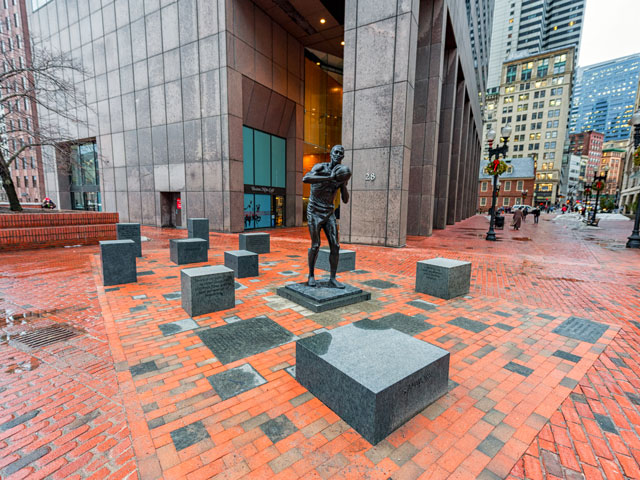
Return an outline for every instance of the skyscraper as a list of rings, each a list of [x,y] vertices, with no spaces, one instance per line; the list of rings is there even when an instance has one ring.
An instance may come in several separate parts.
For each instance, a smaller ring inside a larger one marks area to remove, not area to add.
[[[587,66],[578,68],[576,76],[570,119],[570,133],[577,133],[590,130],[603,132],[605,141],[628,139],[630,131],[628,122],[633,112],[633,107],[640,75],[640,53]]]
[[[476,73],[476,80],[478,87],[478,91],[483,95],[485,91],[488,71],[493,15],[493,11],[495,0],[466,0],[467,17],[470,31],[471,48],[473,56]]]

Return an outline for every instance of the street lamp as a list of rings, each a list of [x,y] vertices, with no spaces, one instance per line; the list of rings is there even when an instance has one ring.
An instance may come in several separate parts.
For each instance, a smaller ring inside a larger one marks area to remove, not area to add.
[[[526,199],[526,198],[528,194],[528,190],[523,190],[521,196],[522,194],[522,203],[524,206]]]
[[[508,149],[508,140],[512,131],[512,127],[508,124],[501,128],[502,145],[492,148],[493,142],[496,137],[496,132],[492,129],[487,132],[487,139],[489,143],[489,164],[485,170],[488,174],[493,175],[493,184],[492,201],[490,223],[489,229],[486,236],[486,240],[495,241],[496,239],[494,228],[496,212],[496,205],[498,186],[498,178],[501,173],[505,173],[502,166],[501,168],[500,155],[505,159]],[[494,156],[495,160],[491,161]]]
[[[640,248],[640,194],[638,194],[637,198],[635,214],[634,229],[626,244],[626,248]],[[634,127],[634,129],[632,159],[636,149],[640,148],[640,109],[638,109],[631,118],[629,123]]]
[[[598,207],[600,192],[605,188],[609,167],[610,166],[606,165],[602,168],[603,174],[595,175],[594,180],[592,185],[592,189],[596,190],[596,199],[592,219],[590,223],[592,225],[596,225],[596,216]]]

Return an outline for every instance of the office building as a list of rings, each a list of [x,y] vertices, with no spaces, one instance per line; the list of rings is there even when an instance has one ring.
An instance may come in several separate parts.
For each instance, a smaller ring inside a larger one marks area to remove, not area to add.
[[[591,180],[601,164],[604,140],[604,134],[592,131],[588,131],[580,133],[570,134],[569,139],[570,142],[569,147],[570,152],[581,157],[586,157],[587,161],[584,176],[587,181]]]
[[[583,190],[583,178],[581,174],[582,156],[571,153],[566,153],[563,157],[563,163],[561,173],[561,186],[560,190],[562,198],[567,202],[571,204],[581,197],[581,193]]]
[[[577,69],[570,118],[570,133],[578,133],[586,131],[596,131],[604,133],[604,141],[624,140],[629,137],[630,131],[628,123],[631,117],[640,76],[640,53],[620,58]]]
[[[496,202],[496,208],[504,207],[510,208],[516,205],[527,205],[532,206],[535,176],[534,173],[534,159],[527,157],[522,158],[513,158],[507,159],[508,165],[507,171],[499,177],[499,189]],[[483,163],[480,168],[479,177],[479,187],[478,210],[484,213],[489,211],[492,204],[493,184],[493,176],[486,174],[484,171],[485,164]]]
[[[606,145],[602,154],[602,160],[600,168],[601,172],[603,167],[607,166],[609,169],[607,173],[607,178],[605,190],[601,193],[608,195],[616,196],[616,200],[620,193],[620,188],[622,184],[623,170],[626,153],[626,150],[621,148],[615,148],[614,146]]]
[[[128,0],[102,1],[102,9],[90,9],[87,2],[39,1],[40,7],[31,13],[31,25],[41,44],[76,53],[90,75],[81,84],[97,114],[87,111],[88,125],[77,130],[77,143],[69,147],[69,155],[96,155],[102,209],[119,212],[121,220],[153,225],[184,225],[186,217],[208,217],[213,230],[237,232],[253,228],[303,225],[306,191],[301,178],[316,161],[326,161],[331,145],[342,142],[346,151],[344,163],[351,167],[350,202],[339,209],[342,241],[396,246],[403,245],[407,234],[426,235],[475,213],[481,125],[478,91],[465,2],[453,0],[323,2],[319,0],[300,2],[183,0],[174,2]],[[47,173],[49,183],[56,186],[61,207],[72,206],[67,177],[54,170]]]

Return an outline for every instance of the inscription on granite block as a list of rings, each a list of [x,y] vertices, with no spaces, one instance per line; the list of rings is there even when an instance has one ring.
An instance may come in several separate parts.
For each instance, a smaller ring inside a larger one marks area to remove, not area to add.
[[[447,392],[450,355],[447,351],[375,322],[367,319],[299,340],[296,344],[296,380],[331,409],[372,444],[378,443],[428,405]]]
[[[355,270],[356,266],[356,252],[354,251],[341,249],[339,252],[339,258],[337,272],[343,272]],[[330,271],[329,256],[330,252],[329,248],[320,248],[315,266],[317,269],[325,271]]]
[[[417,262],[416,279],[415,291],[444,299],[449,299],[464,295],[469,292],[471,271],[471,263],[443,258],[438,257],[432,259]]]
[[[100,241],[102,273],[103,277],[103,285],[106,286],[130,283],[134,283],[137,281],[136,264],[136,246],[133,240],[122,240]]]
[[[224,262],[225,266],[233,270],[237,278],[255,277],[259,275],[259,257],[257,253],[252,252],[245,250],[237,250],[235,251],[228,251],[224,252]]]
[[[233,270],[223,266],[206,266],[181,270],[181,299],[183,309],[191,316],[197,316],[217,311],[233,308],[235,304],[235,284]]]
[[[207,250],[210,246],[209,237],[209,218],[188,218],[187,221],[188,234],[188,238],[198,238],[206,240],[207,244]]]
[[[139,223],[116,223],[117,237],[118,240],[127,240],[129,239],[134,241],[136,245],[135,250],[136,257],[142,257],[141,240],[141,232]]]
[[[187,239],[174,239],[170,240],[170,257],[171,261],[179,265],[194,263],[204,262],[208,261],[208,254],[207,243],[205,240],[198,238],[189,238]]]
[[[247,250],[259,254],[270,253],[270,235],[267,233],[245,233],[239,235],[239,250]]]

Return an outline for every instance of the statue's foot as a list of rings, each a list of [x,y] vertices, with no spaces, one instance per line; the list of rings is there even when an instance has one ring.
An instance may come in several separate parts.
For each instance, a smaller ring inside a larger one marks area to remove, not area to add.
[[[315,287],[317,286],[316,281],[314,277],[315,276],[309,276],[308,279],[307,285],[310,287]]]
[[[345,285],[339,282],[334,278],[331,278],[328,283],[328,286],[333,288],[344,289],[345,287]]]

